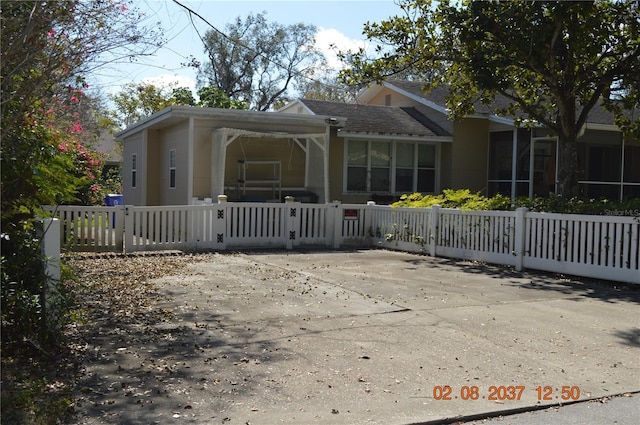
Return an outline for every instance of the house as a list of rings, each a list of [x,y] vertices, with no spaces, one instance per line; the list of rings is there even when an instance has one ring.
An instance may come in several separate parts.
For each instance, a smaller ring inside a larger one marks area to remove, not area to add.
[[[440,190],[439,158],[442,144],[451,144],[452,138],[448,132],[412,107],[374,106],[321,101],[301,100],[276,113],[179,106],[168,107],[117,134],[117,140],[123,141],[123,191],[125,204],[142,205],[175,205],[214,201],[218,195],[227,195],[230,201],[281,201],[289,194],[301,201],[325,203],[335,200],[363,203],[373,198],[386,201],[403,193],[419,191],[434,193]]]
[[[456,122],[448,121],[446,105],[447,87],[440,86],[425,94],[423,87],[424,83],[408,81],[387,81],[369,88],[359,94],[358,103],[370,105],[389,105],[414,108],[452,134],[453,142],[443,146],[441,153],[441,188],[467,188],[490,195],[501,193],[510,196],[546,196],[549,192],[558,193],[556,163],[558,145],[557,138],[550,130],[540,127],[529,129],[517,128],[511,118],[498,116],[493,110],[505,106],[506,99],[497,98],[493,105],[476,104],[476,113]],[[578,141],[578,154],[579,164],[584,173],[584,179],[579,182],[581,191],[586,197],[618,199],[640,196],[640,145],[639,141],[623,143],[622,134],[614,123],[613,114],[597,106],[592,112]]]
[[[262,112],[180,106],[170,106],[129,127],[115,136],[123,143],[123,194],[125,204],[144,205],[183,205],[210,199],[215,200],[218,195],[226,194],[230,200],[251,200],[278,201],[289,192],[316,194],[322,203],[327,199],[328,159],[329,135],[331,128],[340,124],[341,119],[335,117],[290,115]]]
[[[448,152],[453,139],[450,132],[412,106],[397,106],[354,104],[318,100],[300,99],[282,108],[278,112],[325,116],[340,116],[345,118],[344,125],[331,131],[330,146],[330,198],[347,203],[365,203],[369,200],[386,203],[398,198],[401,194],[417,192],[438,194],[443,186],[441,157],[443,152]]]
[[[479,104],[475,114],[454,122],[447,117],[446,87],[438,87],[425,95],[420,82],[388,81],[365,89],[354,104],[304,99],[296,100],[274,113],[177,106],[167,108],[117,134],[117,139],[123,142],[124,203],[139,205],[172,205],[214,201],[218,195],[227,195],[230,201],[282,201],[288,194],[303,202],[323,202],[364,203],[371,200],[386,204],[406,193],[439,193],[446,188],[465,188],[491,195],[530,196],[557,193],[557,139],[548,129],[536,127],[530,129],[516,128],[513,120],[496,114],[490,107]],[[592,197],[620,198],[640,195],[640,144],[622,143],[622,134],[613,123],[613,115],[597,108],[591,116],[579,140],[579,159],[586,176],[580,183],[583,194]]]

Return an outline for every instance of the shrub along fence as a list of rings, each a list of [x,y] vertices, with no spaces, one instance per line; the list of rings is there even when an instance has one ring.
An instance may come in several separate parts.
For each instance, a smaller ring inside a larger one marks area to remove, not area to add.
[[[92,207],[64,206],[48,209],[61,221],[60,240],[63,251],[106,251],[127,253],[146,250],[223,250],[248,248],[343,247],[381,247],[438,256],[508,265],[518,270],[525,268],[640,284],[640,216],[601,216],[535,213],[523,208],[513,211],[469,211],[439,208],[393,208],[388,206],[339,204],[303,204],[290,201],[282,204],[258,203],[229,203],[222,201],[217,204],[178,206],[136,206]]]

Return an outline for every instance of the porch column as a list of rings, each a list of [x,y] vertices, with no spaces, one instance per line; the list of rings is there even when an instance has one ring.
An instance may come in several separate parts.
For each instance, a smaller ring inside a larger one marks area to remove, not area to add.
[[[224,195],[225,166],[226,160],[226,146],[227,132],[224,128],[220,130],[214,130],[212,134],[211,161],[211,197],[216,198],[220,195]]]
[[[187,164],[190,164],[187,168],[187,189],[186,200],[185,204],[189,204],[193,197],[194,185],[194,169],[195,165],[194,160],[194,137],[195,139],[194,121],[193,117],[190,117],[188,127],[187,154],[188,159]]]
[[[140,196],[139,205],[147,205],[148,193],[150,189],[148,184],[149,180],[148,176],[149,170],[149,159],[148,136],[148,130],[146,127],[142,132],[142,138],[141,147],[142,155],[138,155],[135,159],[141,163],[136,167],[141,171],[137,171],[137,177],[138,181],[135,185],[140,187]]]
[[[329,155],[330,135],[331,127],[327,125],[324,140],[324,198],[323,203],[327,203],[330,202],[330,190],[329,167]]]
[[[516,197],[517,185],[516,181],[517,179],[517,166],[518,144],[518,129],[514,127],[513,131],[512,144],[512,159],[511,172],[512,170],[511,177],[511,200],[514,201]]]

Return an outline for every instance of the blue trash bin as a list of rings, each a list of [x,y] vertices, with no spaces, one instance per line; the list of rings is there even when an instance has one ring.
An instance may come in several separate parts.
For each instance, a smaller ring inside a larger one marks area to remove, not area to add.
[[[123,195],[119,194],[109,194],[105,196],[104,201],[107,206],[116,206],[123,205]],[[112,213],[111,227],[115,229],[115,213],[116,212]]]

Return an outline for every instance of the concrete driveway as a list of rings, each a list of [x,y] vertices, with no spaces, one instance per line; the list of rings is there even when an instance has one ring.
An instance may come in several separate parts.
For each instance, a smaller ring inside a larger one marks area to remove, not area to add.
[[[172,312],[171,318],[148,329],[131,329],[126,337],[95,338],[105,357],[87,368],[94,385],[110,385],[115,391],[96,391],[79,411],[81,423],[316,424],[409,424],[514,411],[640,391],[640,288],[601,282],[566,279],[553,275],[515,272],[511,269],[382,250],[354,251],[274,251],[216,254],[211,261],[190,265],[182,274],[153,281],[160,295],[156,308]]]

